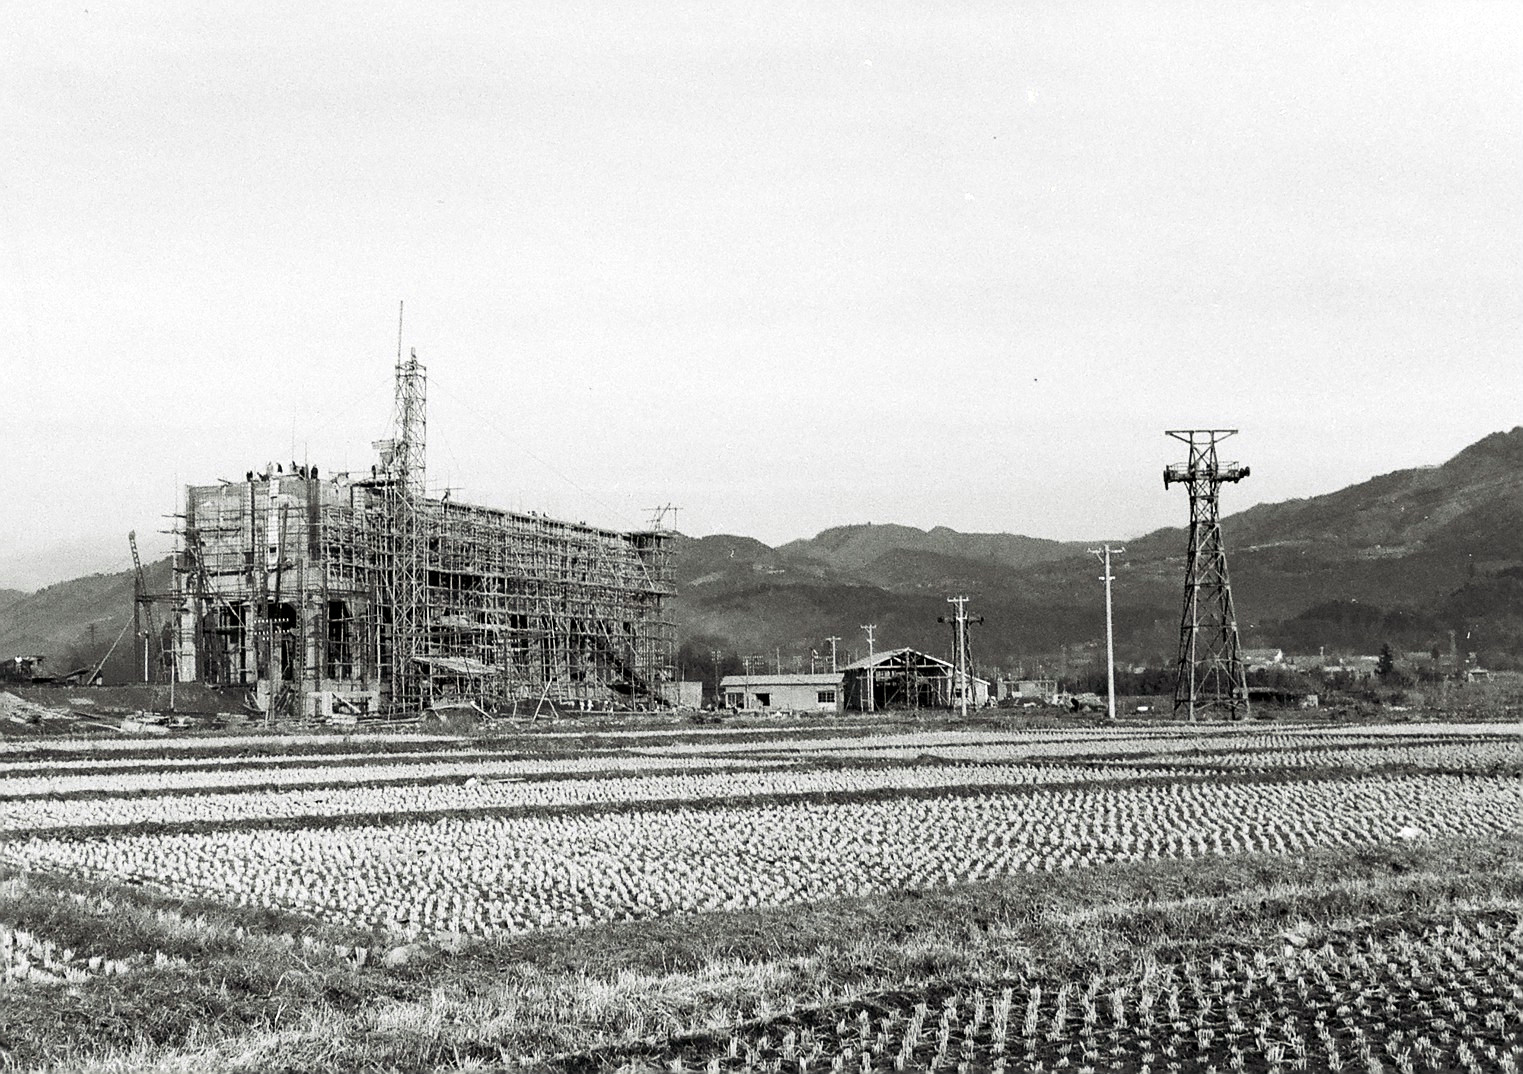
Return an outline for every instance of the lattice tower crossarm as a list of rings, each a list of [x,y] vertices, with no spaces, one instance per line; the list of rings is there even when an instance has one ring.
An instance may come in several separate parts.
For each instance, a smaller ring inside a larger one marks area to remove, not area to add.
[[[1220,522],[1219,497],[1221,483],[1235,483],[1248,477],[1251,469],[1233,462],[1220,462],[1216,445],[1238,431],[1231,429],[1168,430],[1166,434],[1185,443],[1189,449],[1188,462],[1164,468],[1165,489],[1176,483],[1186,485],[1190,501],[1190,520],[1174,701],[1175,714],[1184,709],[1192,722],[1200,712],[1221,711],[1233,718],[1248,714],[1248,692]]]

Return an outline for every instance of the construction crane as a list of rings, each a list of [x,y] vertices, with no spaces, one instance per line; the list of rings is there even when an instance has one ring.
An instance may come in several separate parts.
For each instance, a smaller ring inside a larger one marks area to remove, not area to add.
[[[134,531],[129,531],[129,542],[134,567],[135,583],[134,623],[144,638],[144,682],[150,682],[150,666],[157,668],[157,663],[150,663],[150,648],[153,640],[157,640],[160,647],[160,656],[162,660],[162,639],[159,633],[152,597],[147,588],[145,573],[141,561]]]

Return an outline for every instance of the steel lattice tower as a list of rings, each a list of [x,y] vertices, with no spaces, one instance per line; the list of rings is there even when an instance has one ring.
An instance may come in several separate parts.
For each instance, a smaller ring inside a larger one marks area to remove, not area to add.
[[[429,680],[417,661],[425,655],[428,626],[426,558],[429,543],[426,528],[426,371],[413,349],[407,359],[402,359],[400,340],[395,371],[394,432],[387,469],[387,502],[391,549],[391,706],[394,711],[419,711],[427,704],[425,685]]]
[[[1251,474],[1249,468],[1233,462],[1219,463],[1216,444],[1236,433],[1237,429],[1170,430],[1165,434],[1189,445],[1188,463],[1168,465],[1164,471],[1165,489],[1176,482],[1187,485],[1191,511],[1174,704],[1175,714],[1184,707],[1193,723],[1199,710],[1222,711],[1232,718],[1248,714],[1249,701],[1219,515],[1219,492],[1222,482],[1238,482]]]

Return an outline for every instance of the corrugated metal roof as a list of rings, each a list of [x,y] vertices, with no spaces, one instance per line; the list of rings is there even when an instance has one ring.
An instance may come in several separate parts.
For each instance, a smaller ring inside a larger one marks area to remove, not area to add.
[[[844,666],[842,670],[860,670],[874,667],[905,653],[913,653],[927,660],[940,664],[949,668],[954,667],[950,663],[928,654],[920,653],[908,647],[902,647],[883,651]]]
[[[822,686],[839,685],[843,679],[840,672],[833,673],[801,674],[784,674],[756,673],[749,675],[736,675],[724,676],[721,680],[721,689],[728,686],[750,688],[763,686],[804,685]]]
[[[956,666],[947,660],[906,647],[902,647],[877,653],[872,656],[844,666],[841,671],[857,671],[880,667],[884,664],[904,654],[913,654],[919,661],[935,664],[950,676],[956,674]],[[969,675],[971,679],[989,686],[989,680],[977,675]]]

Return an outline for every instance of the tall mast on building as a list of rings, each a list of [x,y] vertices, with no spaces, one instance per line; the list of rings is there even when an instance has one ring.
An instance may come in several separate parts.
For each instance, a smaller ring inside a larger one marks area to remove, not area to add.
[[[392,549],[392,587],[391,706],[394,711],[414,712],[426,706],[429,677],[418,661],[426,657],[428,624],[426,563],[427,543],[426,484],[426,370],[413,349],[405,360],[402,354],[402,306],[399,302],[399,318],[392,439],[387,474],[387,503]]]
[[[1248,714],[1249,701],[1219,515],[1219,485],[1249,477],[1250,468],[1218,460],[1217,443],[1237,433],[1236,429],[1170,430],[1166,434],[1188,445],[1188,462],[1164,468],[1165,489],[1176,483],[1187,485],[1190,503],[1190,520],[1174,707],[1176,715],[1184,708],[1193,723],[1199,711],[1222,711],[1232,718]]]

